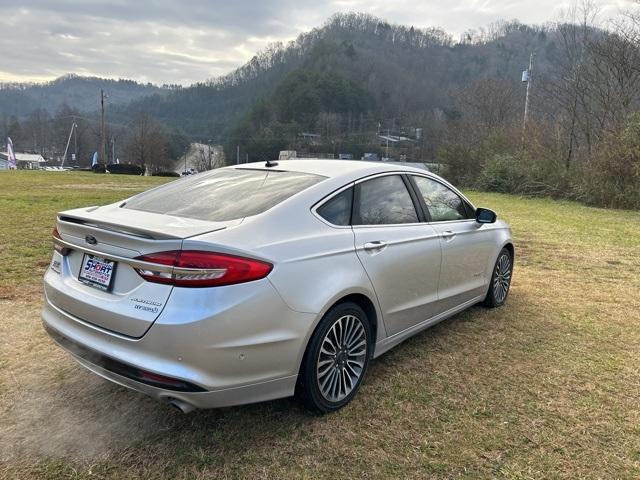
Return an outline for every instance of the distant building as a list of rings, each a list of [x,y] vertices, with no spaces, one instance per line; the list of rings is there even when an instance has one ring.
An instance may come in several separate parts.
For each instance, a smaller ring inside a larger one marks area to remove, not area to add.
[[[382,145],[387,144],[392,144],[397,146],[404,145],[409,146],[417,141],[406,136],[400,135],[378,135]]]
[[[15,153],[16,159],[17,169],[38,169],[46,163],[46,161],[42,156],[38,154],[20,153]],[[0,152],[0,170],[8,168],[8,152]]]
[[[285,160],[296,159],[297,157],[297,152],[294,150],[284,150],[279,152],[279,160]]]
[[[319,134],[304,132],[302,133],[301,133],[298,135],[304,139],[311,140],[319,140],[321,137],[321,135]]]
[[[421,162],[416,162],[394,161],[384,161],[384,163],[388,163],[396,165],[400,165],[410,167],[421,169],[432,172],[437,173],[438,169],[438,165],[436,164]]]
[[[299,133],[298,135],[306,144],[313,145],[319,145],[321,140],[321,135],[319,134],[307,132],[302,132],[304,133]]]
[[[310,153],[308,152],[297,152],[297,159],[335,159],[336,157],[335,153],[321,152]]]

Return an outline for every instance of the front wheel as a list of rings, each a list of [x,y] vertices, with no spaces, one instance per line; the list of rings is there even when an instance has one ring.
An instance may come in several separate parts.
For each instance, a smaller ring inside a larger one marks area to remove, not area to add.
[[[504,304],[508,295],[512,275],[513,261],[512,255],[507,248],[503,248],[500,253],[497,259],[494,267],[488,292],[484,302],[485,305],[492,308],[498,307]]]
[[[371,329],[365,312],[356,304],[348,302],[333,307],[322,319],[312,337],[303,361],[298,388],[299,395],[308,408],[319,413],[328,413],[342,408],[354,397],[365,375],[370,355]]]

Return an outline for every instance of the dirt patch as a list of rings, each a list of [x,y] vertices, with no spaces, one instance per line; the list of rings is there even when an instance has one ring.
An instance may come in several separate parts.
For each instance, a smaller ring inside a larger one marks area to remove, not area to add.
[[[39,304],[16,301],[1,301],[2,323],[0,333],[4,339],[11,338],[11,342],[3,341],[0,376],[2,386],[0,396],[2,409],[0,415],[0,458],[9,461],[54,457],[72,457],[80,460],[100,458],[115,448],[124,448],[144,438],[145,433],[154,431],[153,425],[157,420],[158,404],[141,395],[106,381],[82,368],[67,354],[54,344],[41,327]]]

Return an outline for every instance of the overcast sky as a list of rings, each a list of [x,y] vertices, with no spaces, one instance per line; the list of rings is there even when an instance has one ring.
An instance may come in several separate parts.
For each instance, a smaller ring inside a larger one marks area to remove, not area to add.
[[[482,27],[500,19],[516,19],[528,23],[542,23],[556,19],[572,2],[560,0],[427,0],[209,0],[0,0],[0,81],[45,81],[67,73],[115,78],[129,78],[144,82],[189,84],[226,73],[250,59],[256,51],[273,41],[286,41],[294,38],[300,33],[320,25],[336,12],[367,12],[392,22],[422,27],[439,26],[454,34],[456,39],[465,30]],[[626,0],[596,0],[603,18],[613,16],[630,3]]]

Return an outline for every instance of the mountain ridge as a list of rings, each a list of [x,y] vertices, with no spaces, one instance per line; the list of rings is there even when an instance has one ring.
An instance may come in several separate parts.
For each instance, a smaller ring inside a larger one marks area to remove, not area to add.
[[[128,103],[141,96],[156,94],[165,94],[171,90],[172,86],[159,86],[149,83],[144,84],[128,79],[112,79],[93,76],[85,76],[72,73],[67,73],[47,82],[6,82],[0,83],[0,113],[8,117],[25,118],[35,110],[42,109],[53,115],[65,105],[81,111],[94,111],[100,108],[100,89],[107,91],[109,98],[108,102],[113,105],[120,105]]]

